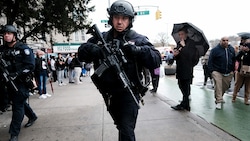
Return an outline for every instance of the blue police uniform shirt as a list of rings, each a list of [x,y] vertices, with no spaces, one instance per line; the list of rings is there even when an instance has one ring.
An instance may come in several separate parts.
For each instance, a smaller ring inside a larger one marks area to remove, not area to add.
[[[4,54],[3,60],[4,59],[12,64],[9,66],[12,67],[8,69],[10,73],[14,73],[16,72],[21,75],[24,74],[29,73],[33,71],[35,67],[35,60],[33,52],[31,48],[30,48],[25,44],[18,42],[14,45],[14,47],[3,46],[1,49],[1,52],[5,53]],[[8,51],[9,53],[10,51],[9,56],[6,55]]]

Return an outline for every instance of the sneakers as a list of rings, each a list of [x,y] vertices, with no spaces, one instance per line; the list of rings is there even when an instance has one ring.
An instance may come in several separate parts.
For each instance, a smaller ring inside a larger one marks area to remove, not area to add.
[[[39,93],[39,91],[38,90],[34,90],[34,94],[33,92],[34,95]]]
[[[221,110],[222,106],[222,103],[217,103],[216,105],[216,109]]]
[[[65,86],[66,84],[67,83],[63,83],[63,82],[57,85],[61,86]]]
[[[47,93],[45,94],[43,94],[39,96],[39,99],[45,99],[52,96],[53,95],[51,95]]]
[[[247,100],[247,102],[245,102],[245,105],[250,105],[250,104]]]
[[[75,84],[77,84],[78,85],[83,83],[81,82],[79,82]]]
[[[30,92],[29,91],[29,95],[32,96],[34,94]]]
[[[203,85],[199,88],[204,89],[206,88],[206,85]]]
[[[236,96],[233,96],[232,99],[233,104],[236,100]]]
[[[44,94],[43,94],[39,96],[39,99],[46,99],[48,97]]]
[[[250,105],[249,101],[248,100],[248,99],[244,101],[245,106],[246,105]]]
[[[48,97],[50,97],[53,96],[47,93],[45,95]]]

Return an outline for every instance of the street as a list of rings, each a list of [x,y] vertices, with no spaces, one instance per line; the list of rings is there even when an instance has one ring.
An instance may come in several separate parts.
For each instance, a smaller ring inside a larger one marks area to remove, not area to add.
[[[198,140],[209,141],[233,141],[240,140],[247,141],[250,137],[249,135],[250,125],[249,121],[250,117],[250,107],[245,105],[240,98],[234,103],[231,102],[231,95],[224,95],[225,103],[222,110],[215,110],[213,90],[209,89],[201,89],[200,86],[203,83],[202,72],[198,65],[195,69],[195,75],[194,84],[191,89],[191,112],[181,112],[171,109],[170,106],[179,103],[182,97],[176,81],[175,76],[161,76],[158,90],[156,94],[151,94],[149,91],[144,98],[145,105],[141,107],[136,130],[137,141],[164,141],[168,140],[175,141],[194,141]],[[28,128],[22,128],[19,141],[65,141],[104,141],[117,140],[117,131],[110,116],[107,111],[101,96],[89,77],[85,77],[82,84],[78,85],[72,84],[68,84],[60,87],[57,83],[53,83],[55,93],[51,98],[43,99],[38,99],[38,95],[31,96],[29,101],[31,106],[39,117],[35,124]],[[0,141],[7,141],[9,136],[8,131],[12,111],[0,114]],[[24,125],[28,120],[26,116],[22,124]],[[51,93],[50,85],[47,90]]]
[[[250,125],[249,121],[250,117],[250,110],[249,106],[245,105],[242,97],[244,88],[240,91],[240,95],[237,99],[235,103],[231,103],[232,97],[232,93],[230,92],[226,93],[223,97],[225,101],[222,110],[216,110],[215,105],[214,90],[213,90],[210,82],[208,81],[208,88],[200,88],[203,84],[203,78],[204,80],[202,67],[199,63],[194,70],[194,75],[193,84],[191,87],[191,93],[190,100],[191,112],[206,120],[208,122],[241,139],[247,141],[250,137],[249,135]],[[166,97],[178,103],[182,100],[182,95],[178,87],[175,75],[166,75],[160,79],[159,87],[157,93],[162,96]],[[231,87],[229,91],[232,91],[234,82],[232,82]]]

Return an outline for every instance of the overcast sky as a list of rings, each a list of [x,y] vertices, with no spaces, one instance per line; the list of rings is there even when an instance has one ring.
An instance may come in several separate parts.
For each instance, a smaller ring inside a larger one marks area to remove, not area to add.
[[[202,30],[206,36],[208,40],[219,39],[223,36],[230,36],[235,35],[236,37],[238,32],[250,32],[250,24],[249,20],[250,6],[250,0],[185,0],[127,0],[132,3],[136,11],[142,11],[149,10],[151,14],[142,16],[136,16],[133,29],[142,34],[147,35],[152,42],[157,38],[158,33],[162,32],[166,33],[171,37],[172,28],[174,23],[191,22]],[[96,11],[90,15],[94,23],[98,25],[101,31],[105,31],[108,30],[101,21],[107,19],[107,13],[106,9],[108,8],[110,2],[111,5],[115,0],[92,0],[91,5],[96,5]],[[158,20],[155,20],[155,13],[158,7],[162,14],[162,19]],[[171,42],[175,42],[172,39]]]

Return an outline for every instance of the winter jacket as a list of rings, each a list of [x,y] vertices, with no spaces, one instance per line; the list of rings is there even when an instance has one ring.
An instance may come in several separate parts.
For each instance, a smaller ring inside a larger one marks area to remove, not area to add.
[[[235,67],[235,53],[234,48],[230,45],[229,44],[227,48],[222,47],[219,43],[215,48],[212,49],[209,57],[208,66],[210,72],[216,71],[219,72],[223,74],[227,74],[233,71],[234,71]]]

